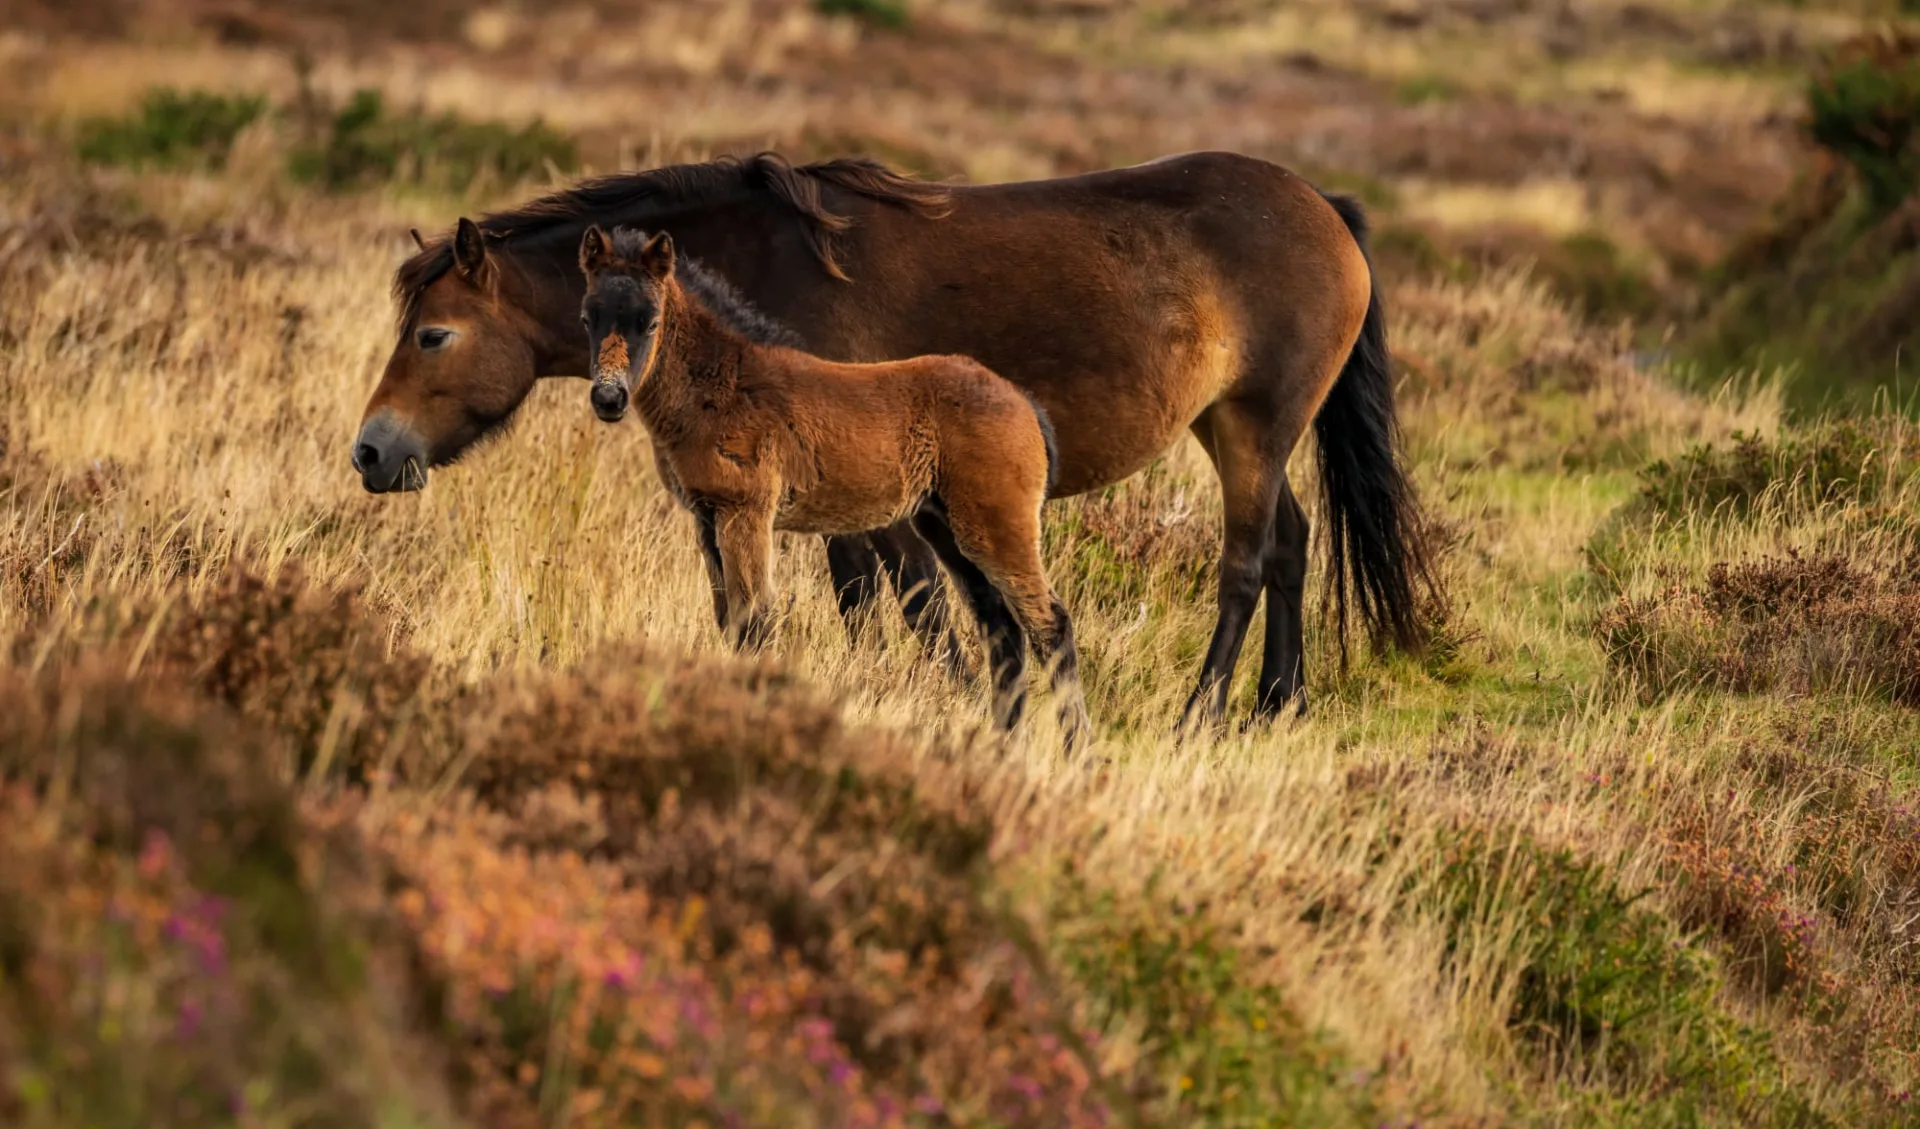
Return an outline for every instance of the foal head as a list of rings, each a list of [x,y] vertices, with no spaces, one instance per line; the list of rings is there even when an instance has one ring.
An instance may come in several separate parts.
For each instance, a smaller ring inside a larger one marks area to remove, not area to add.
[[[650,236],[623,227],[610,236],[596,224],[584,231],[580,248],[580,263],[587,285],[580,318],[587,333],[592,388],[589,400],[601,420],[614,423],[623,417],[633,392],[652,374],[657,358],[662,317],[674,284],[675,252],[670,236],[665,231]]]

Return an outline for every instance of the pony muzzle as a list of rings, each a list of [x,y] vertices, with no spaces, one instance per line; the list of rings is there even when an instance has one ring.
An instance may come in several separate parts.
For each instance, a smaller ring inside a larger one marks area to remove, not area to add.
[[[595,381],[590,393],[590,401],[596,415],[604,422],[617,422],[622,419],[629,405],[630,397],[624,380],[619,378],[598,377]]]

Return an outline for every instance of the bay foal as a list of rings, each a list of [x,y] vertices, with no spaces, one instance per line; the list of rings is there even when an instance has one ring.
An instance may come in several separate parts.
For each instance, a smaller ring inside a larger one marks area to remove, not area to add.
[[[967,357],[934,355],[877,364],[833,364],[798,350],[791,332],[752,309],[723,281],[691,260],[677,264],[671,236],[593,226],[584,231],[578,256],[587,284],[580,317],[587,332],[593,410],[603,421],[618,421],[633,404],[649,434],[662,480],[696,520],[719,624],[736,645],[759,646],[767,634],[773,531],[853,534],[909,519],[959,583],[987,634],[996,724],[1011,729],[1023,711],[1026,644],[1048,669],[1069,746],[1090,736],[1069,615],[1047,582],[1040,550],[1040,510],[1053,484],[1055,444],[1045,413],[1021,390]]]

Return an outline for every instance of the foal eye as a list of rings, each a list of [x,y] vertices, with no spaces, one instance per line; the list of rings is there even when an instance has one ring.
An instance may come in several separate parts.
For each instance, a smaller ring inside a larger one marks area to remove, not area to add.
[[[417,340],[420,348],[429,351],[440,349],[448,343],[453,335],[450,330],[429,327],[421,329],[417,334]]]

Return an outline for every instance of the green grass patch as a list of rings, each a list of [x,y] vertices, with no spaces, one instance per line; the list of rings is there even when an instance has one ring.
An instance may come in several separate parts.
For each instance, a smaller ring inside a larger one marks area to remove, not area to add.
[[[80,127],[76,145],[79,156],[90,163],[139,167],[222,167],[238,135],[269,111],[264,97],[213,94],[208,92],[159,88],[149,91],[134,112],[119,118],[102,117],[87,119]]]
[[[1379,1113],[1365,1073],[1355,1074],[1327,1038],[1306,1028],[1272,985],[1262,982],[1249,967],[1247,952],[1203,911],[1161,894],[1154,880],[1140,899],[1089,889],[1071,874],[1050,928],[1054,960],[1090,1001],[1094,1028],[1111,1033],[1134,1031],[1147,1056],[1135,1090],[1152,1124],[1227,1126],[1274,1125],[1369,1126],[1379,1123]]]
[[[451,113],[395,112],[377,89],[360,89],[340,108],[327,107],[309,91],[291,106],[272,107],[264,97],[157,89],[148,94],[137,109],[124,117],[91,119],[81,125],[75,146],[81,158],[95,164],[207,169],[222,168],[240,132],[257,122],[269,123],[285,156],[285,171],[291,180],[337,192],[398,183],[459,194],[541,178],[551,171],[570,172],[578,166],[577,148],[570,138],[537,121],[518,127],[490,121],[472,121]]]
[[[1786,1079],[1766,1035],[1725,1012],[1716,999],[1722,982],[1716,959],[1686,938],[1599,864],[1570,852],[1468,826],[1439,843],[1440,869],[1430,890],[1450,927],[1449,960],[1484,935],[1483,926],[1502,919],[1533,923],[1511,942],[1515,978],[1508,1027],[1545,1072],[1553,1073],[1584,1120],[1633,1125],[1756,1124],[1803,1125],[1828,1123]]]
[[[453,114],[392,113],[378,90],[361,89],[331,118],[320,141],[297,148],[288,159],[292,177],[336,191],[397,182],[454,190],[469,189],[478,184],[509,184],[543,176],[550,169],[566,172],[578,165],[574,142],[538,121],[515,129],[497,122],[472,122]]]
[[[1455,84],[1442,76],[1427,74],[1408,78],[1397,84],[1394,89],[1395,100],[1404,106],[1416,106],[1430,103],[1450,101],[1457,97],[1459,92]]]
[[[1727,444],[1699,444],[1674,459],[1653,461],[1641,473],[1641,497],[1650,509],[1670,518],[1730,508],[1743,514],[1769,493],[1788,490],[1807,505],[1871,501],[1920,473],[1920,452],[1907,428],[1894,420],[1882,424],[1850,419],[1841,419],[1789,430],[1771,442],[1756,435],[1736,433]]]
[[[910,21],[906,5],[898,0],[814,0],[814,9],[822,14],[851,17],[867,25],[892,30],[904,29]]]

